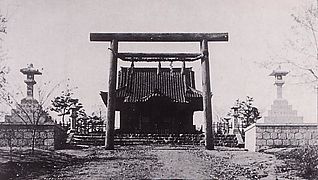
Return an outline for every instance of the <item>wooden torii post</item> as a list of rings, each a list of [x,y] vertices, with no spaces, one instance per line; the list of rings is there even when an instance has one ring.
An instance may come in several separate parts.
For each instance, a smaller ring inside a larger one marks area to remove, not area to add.
[[[117,62],[118,57],[119,58],[126,61],[181,61],[192,61],[201,59],[202,75],[203,102],[203,106],[205,125],[205,145],[206,149],[210,150],[214,149],[212,123],[212,113],[210,76],[209,65],[209,60],[208,41],[228,41],[228,33],[90,33],[90,41],[95,41],[110,42],[110,49],[112,52],[110,55],[109,84],[107,103],[107,118],[106,129],[105,148],[109,150],[114,149],[114,131],[115,117],[116,95]],[[118,41],[127,42],[200,42],[200,45],[201,53],[118,53]]]

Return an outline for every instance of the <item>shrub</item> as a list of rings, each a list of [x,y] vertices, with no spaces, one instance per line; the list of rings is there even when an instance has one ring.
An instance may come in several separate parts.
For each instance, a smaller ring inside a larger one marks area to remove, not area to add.
[[[287,153],[282,153],[278,154],[278,157],[282,159],[286,162],[286,168],[289,170],[296,170],[297,175],[303,177],[307,179],[314,179],[318,177],[318,146],[305,146],[307,147],[302,147],[294,149]]]

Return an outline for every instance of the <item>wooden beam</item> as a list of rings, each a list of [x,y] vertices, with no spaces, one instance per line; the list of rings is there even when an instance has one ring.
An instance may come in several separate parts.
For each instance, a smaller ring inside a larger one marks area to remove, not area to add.
[[[203,109],[205,125],[205,146],[207,150],[213,150],[214,148],[214,139],[212,123],[213,122],[212,117],[212,111],[211,96],[212,98],[210,83],[209,59],[208,44],[208,43],[206,40],[202,40],[200,46],[203,56],[201,60],[202,71],[202,75],[203,105]]]
[[[111,62],[110,60],[109,77],[109,86],[107,102],[108,107],[107,108],[106,130],[105,139],[105,149],[110,150],[114,149],[114,137],[115,121],[115,117],[116,97],[116,88],[117,68],[117,59],[116,55],[118,51],[118,41],[116,40],[112,40],[110,46],[111,51],[110,56]]]
[[[199,42],[203,40],[210,41],[228,41],[228,33],[90,33],[90,41],[111,41],[115,39],[119,41],[132,42]]]
[[[193,61],[197,60],[201,58],[201,54],[199,53],[118,53],[117,57],[124,61],[136,61],[134,62],[143,61],[149,62],[154,61]]]

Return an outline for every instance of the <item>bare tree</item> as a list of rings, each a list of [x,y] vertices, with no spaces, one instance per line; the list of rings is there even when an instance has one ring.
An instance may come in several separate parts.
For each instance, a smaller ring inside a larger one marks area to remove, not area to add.
[[[6,79],[5,76],[8,72],[8,69],[6,65],[5,64],[6,54],[4,50],[3,45],[4,38],[6,34],[7,33],[6,28],[7,19],[1,14],[0,15],[0,86],[1,88],[3,84],[6,83]]]
[[[48,100],[50,99],[52,94],[56,88],[60,86],[60,83],[50,87],[50,83],[46,84],[47,85],[39,87],[37,92],[39,101],[34,98],[23,98],[19,104],[17,97],[22,93],[16,92],[18,93],[11,93],[15,91],[11,90],[7,82],[0,90],[0,98],[11,110],[11,115],[7,115],[6,118],[7,122],[12,123],[20,123],[28,125],[32,128],[32,152],[33,152],[36,144],[37,134],[36,136],[37,130],[37,126],[48,123],[53,123],[52,118],[48,115],[49,105]]]
[[[6,27],[7,19],[4,15],[0,14],[0,89],[2,89],[5,85],[7,83],[6,78],[7,73],[8,75],[8,69],[6,65],[5,64],[6,54],[3,47],[4,39],[5,35],[7,34]],[[10,154],[10,160],[12,160],[12,138],[13,133],[12,130],[7,130],[5,136],[8,142]],[[1,115],[5,114],[1,111],[0,113],[0,117],[4,118]],[[1,104],[1,99],[0,102]]]
[[[313,0],[310,5],[302,9],[300,13],[294,13],[290,15],[294,20],[295,24],[291,28],[294,35],[292,39],[288,39],[285,44],[284,50],[282,52],[274,54],[271,61],[261,63],[267,68],[273,68],[273,66],[277,66],[279,64],[283,64],[292,70],[292,75],[298,83],[318,83],[318,0]]]
[[[60,86],[61,82],[56,84],[52,86],[52,82],[45,83],[39,88],[37,92],[39,101],[33,98],[23,98],[20,104],[17,99],[19,95],[24,94],[21,92],[16,92],[17,88],[12,88],[8,82],[6,76],[9,72],[9,69],[5,62],[7,58],[3,45],[5,36],[7,32],[6,27],[7,20],[4,16],[0,14],[0,77],[0,105],[3,106],[4,104],[11,109],[11,116],[6,116],[9,121],[13,119],[17,119],[24,124],[31,125],[32,129],[32,151],[33,153],[36,142],[36,126],[46,123],[49,121],[53,122],[48,113],[50,103],[49,99],[56,88]],[[8,131],[9,134],[5,135],[8,139],[8,143],[10,147],[10,153],[12,150],[12,132]],[[7,114],[3,107],[1,106],[0,115]]]
[[[4,15],[0,14],[0,33],[5,33],[6,34],[7,33],[6,28],[7,19]]]

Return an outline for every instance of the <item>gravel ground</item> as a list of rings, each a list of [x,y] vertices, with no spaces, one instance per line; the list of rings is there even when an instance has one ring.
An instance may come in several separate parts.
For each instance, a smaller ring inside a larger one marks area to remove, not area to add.
[[[277,160],[274,155],[259,153],[255,153],[243,151],[234,151],[231,149],[224,149],[217,148],[217,150],[207,151],[203,147],[183,146],[127,146],[125,147],[120,147],[116,150],[112,151],[106,151],[102,149],[78,150],[81,152],[91,152],[89,160],[80,165],[69,166],[49,175],[43,176],[39,178],[50,179],[103,179],[107,178],[112,179],[272,179],[285,179],[285,173],[276,172],[276,166],[284,163],[280,160]],[[74,154],[74,152],[63,151],[66,153]]]
[[[277,167],[283,164],[283,160],[278,160],[274,155],[270,154],[249,152],[236,149],[222,148],[217,148],[211,151],[205,150],[204,147],[194,146],[124,146],[120,147],[116,147],[116,150],[104,150],[100,147],[80,150],[62,150],[55,152],[55,160],[59,155],[69,162],[55,164],[51,162],[52,166],[47,166],[46,170],[35,170],[43,173],[31,173],[25,177],[36,179],[116,179],[241,179],[286,179],[286,172],[278,172]],[[293,177],[287,176],[291,179],[300,179],[297,177]]]

